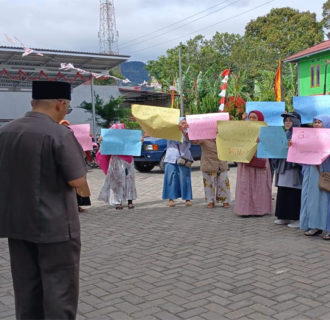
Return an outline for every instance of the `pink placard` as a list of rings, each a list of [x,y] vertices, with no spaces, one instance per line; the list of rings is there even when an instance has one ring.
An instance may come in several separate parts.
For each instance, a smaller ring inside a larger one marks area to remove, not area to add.
[[[92,139],[90,135],[90,124],[80,124],[76,125],[71,125],[69,126],[72,130],[73,131],[76,138],[81,145],[84,151],[94,150],[93,149],[93,144]]]
[[[314,165],[320,165],[330,154],[330,129],[324,128],[293,128],[292,145],[289,147],[287,160],[291,162]]]
[[[226,121],[229,120],[229,113],[223,112],[221,113],[211,113],[207,114],[189,115],[186,118],[187,122],[189,126],[188,130],[189,140],[215,139],[217,134],[217,121],[222,120]]]

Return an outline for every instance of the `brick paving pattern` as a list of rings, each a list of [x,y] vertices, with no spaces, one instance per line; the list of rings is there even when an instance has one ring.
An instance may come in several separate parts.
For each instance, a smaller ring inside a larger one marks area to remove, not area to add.
[[[88,213],[81,215],[82,243],[79,314],[77,319],[116,320],[175,320],[179,319],[200,320],[285,320],[300,320],[311,319],[330,320],[330,244],[320,237],[308,238],[299,230],[273,224],[274,216],[254,218],[241,218],[234,215],[232,208],[226,209],[219,206],[212,210],[205,207],[201,173],[195,166],[192,175],[194,199],[192,207],[187,208],[180,200],[175,208],[168,208],[161,198],[163,174],[155,169],[150,173],[136,173],[138,196],[135,209],[116,210],[96,200],[104,178],[103,173],[98,169],[90,170],[88,177],[93,195],[93,204]],[[14,303],[6,238],[0,240],[0,320],[14,320]],[[233,198],[234,196],[236,168],[230,170]]]

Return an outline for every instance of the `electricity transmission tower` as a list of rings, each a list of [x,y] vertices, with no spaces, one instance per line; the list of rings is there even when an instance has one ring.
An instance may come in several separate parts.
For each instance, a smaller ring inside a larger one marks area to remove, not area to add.
[[[119,54],[118,43],[118,32],[116,28],[115,12],[113,0],[100,0],[100,18],[99,33],[98,33],[100,53],[115,54]]]

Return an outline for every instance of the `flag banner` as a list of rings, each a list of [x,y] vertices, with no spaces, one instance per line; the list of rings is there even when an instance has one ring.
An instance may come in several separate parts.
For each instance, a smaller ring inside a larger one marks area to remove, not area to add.
[[[178,126],[180,114],[180,110],[179,109],[142,105],[132,104],[132,114],[136,119],[143,130],[147,135],[155,137],[178,141],[182,141],[182,134]]]
[[[246,102],[246,112],[248,115],[250,111],[256,110],[262,112],[264,116],[265,122],[270,126],[282,126],[283,124],[283,119],[281,116],[282,113],[285,113],[285,102],[271,102],[273,101],[267,102],[261,102],[257,101],[259,102]]]
[[[102,142],[100,151],[102,155],[118,155],[141,156],[141,142],[142,132],[141,130],[117,129],[101,129]]]
[[[281,127],[276,127],[260,127],[259,141],[257,149],[257,157],[260,158],[286,159],[288,151],[288,141],[284,129]]]
[[[291,141],[292,145],[289,147],[287,161],[292,162],[303,164],[316,165],[320,165],[330,154],[330,129],[326,128],[300,128],[294,127]]]
[[[318,95],[316,96],[297,96],[293,97],[293,106],[295,111],[300,114],[302,119],[302,123],[312,123],[314,117],[320,114],[330,114],[330,95]]]
[[[90,125],[89,123],[87,124],[83,124],[71,125],[69,126],[70,128],[73,132],[76,138],[82,147],[84,151],[88,151],[93,150],[93,143],[92,139],[90,135]]]
[[[211,139],[215,139],[217,134],[217,121],[220,120],[229,121],[229,113],[223,112],[221,113],[212,113],[206,114],[186,115],[186,119],[189,126],[188,130],[189,140]]]
[[[277,101],[281,101],[283,100],[283,96],[282,79],[282,75],[281,60],[279,60],[278,66],[275,77],[274,83],[275,99]]]
[[[252,159],[257,150],[257,139],[259,135],[260,128],[268,125],[264,122],[258,121],[248,121],[237,120],[233,121],[218,121],[218,134],[216,140],[217,150],[219,159],[225,161],[231,161],[247,163]]]

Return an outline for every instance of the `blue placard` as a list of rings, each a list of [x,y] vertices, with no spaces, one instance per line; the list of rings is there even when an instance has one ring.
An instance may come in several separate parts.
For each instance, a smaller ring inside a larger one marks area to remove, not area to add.
[[[141,142],[142,130],[113,129],[101,129],[102,142],[101,145],[101,154],[106,155],[118,155],[141,156]]]
[[[288,151],[288,141],[285,132],[282,127],[271,127],[262,127],[260,128],[258,148],[257,151],[257,158],[263,158],[286,159]]]
[[[281,116],[282,113],[285,113],[285,102],[261,102],[257,101],[259,102],[246,102],[246,112],[248,115],[250,111],[256,110],[262,112],[264,116],[265,122],[270,126],[282,126],[283,124],[283,119]]]
[[[330,114],[330,95],[319,95],[317,96],[297,96],[293,97],[293,104],[294,110],[300,114],[302,119],[302,123],[312,123],[315,116],[322,114]]]

